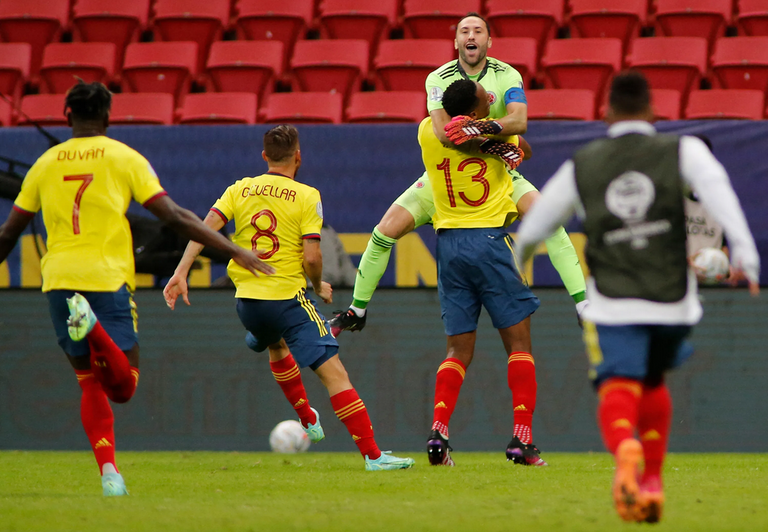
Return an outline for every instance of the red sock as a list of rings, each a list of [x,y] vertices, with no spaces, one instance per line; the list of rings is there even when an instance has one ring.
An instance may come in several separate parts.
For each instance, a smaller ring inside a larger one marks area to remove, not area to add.
[[[465,376],[466,368],[457,358],[447,358],[438,368],[435,387],[435,392],[434,409],[432,430],[438,430],[444,437],[449,438],[448,424],[455,408],[461,387]]]
[[[316,415],[312,412],[301,377],[300,369],[289,352],[288,356],[276,362],[270,362],[271,370],[275,379],[286,397],[297,413],[303,426],[306,427],[317,422]]]
[[[117,469],[115,462],[114,416],[105,392],[90,370],[86,371],[75,370],[82,391],[81,400],[81,418],[85,432],[92,447],[101,475],[104,464],[109,463]]]
[[[381,453],[375,441],[372,425],[365,406],[354,389],[350,389],[338,393],[330,397],[331,402],[338,419],[343,422],[359,449],[362,455],[374,460],[380,457]]]
[[[87,338],[91,352],[90,358],[91,368],[95,377],[103,386],[110,399],[118,403],[128,401],[133,393],[137,379],[132,373],[131,367],[125,354],[114,342],[98,321],[86,338]]]
[[[641,384],[635,380],[623,378],[612,378],[605,381],[598,390],[599,399],[598,414],[598,420],[605,445],[608,451],[614,454],[619,444],[625,439],[634,437],[634,433],[637,423],[641,392]]]
[[[536,406],[537,386],[534,361],[531,354],[524,352],[512,352],[508,358],[508,384],[512,393],[514,413],[514,436],[518,437],[522,443],[527,444],[532,443],[532,417]]]
[[[648,477],[659,477],[666,452],[670,429],[672,413],[672,401],[667,387],[663,382],[653,387],[643,385],[639,408],[638,431],[643,448],[645,460],[645,468],[643,476],[643,482]]]

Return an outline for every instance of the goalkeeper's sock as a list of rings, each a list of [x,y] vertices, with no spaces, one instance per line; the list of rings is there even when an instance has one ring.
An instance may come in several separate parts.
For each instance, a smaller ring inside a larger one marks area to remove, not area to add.
[[[626,439],[634,438],[634,432],[637,425],[639,407],[642,390],[641,385],[638,381],[624,378],[612,378],[605,381],[598,390],[599,401],[598,412],[598,421],[605,446],[614,455],[620,443]]]
[[[448,426],[456,405],[461,387],[465,376],[466,368],[458,359],[452,358],[447,358],[438,368],[435,387],[434,409],[432,430],[438,430],[445,438],[449,438]]]
[[[371,299],[376,288],[387,267],[392,248],[397,240],[383,235],[376,226],[373,231],[366,248],[360,260],[356,276],[353,294],[353,305],[363,310]]]
[[[82,390],[80,409],[82,424],[92,448],[100,473],[103,473],[107,464],[112,466],[107,468],[107,472],[111,472],[112,467],[117,472],[115,459],[114,415],[102,385],[97,381],[91,370],[75,370],[79,384]]]
[[[512,393],[514,414],[514,436],[518,437],[522,443],[529,445],[532,441],[532,417],[536,406],[537,386],[534,361],[531,354],[524,352],[512,352],[508,358],[508,385]]]
[[[546,248],[551,262],[557,271],[563,282],[569,294],[574,297],[575,302],[579,302],[576,298],[578,294],[585,292],[586,288],[585,280],[578,256],[574,247],[565,229],[561,225],[545,242]]]
[[[362,318],[366,313],[366,309],[367,303],[364,303],[362,307],[358,306],[356,301],[353,301],[353,304],[348,308],[350,309],[354,312],[357,317]]]
[[[312,424],[316,423],[317,419],[315,414],[311,409],[301,375],[300,369],[296,363],[290,352],[285,358],[275,362],[270,362],[270,367],[273,375],[276,381],[281,388],[285,396],[296,412],[299,417],[302,424],[305,428]]]
[[[645,461],[645,467],[643,478],[660,476],[663,463],[667,448],[672,414],[672,401],[667,387],[663,382],[652,387],[647,384],[643,385],[639,408],[638,431],[643,448]]]
[[[376,460],[382,455],[375,441],[372,425],[365,405],[359,397],[356,391],[352,388],[338,393],[330,397],[333,408],[339,420],[343,422],[363,457],[367,456],[370,460]]]

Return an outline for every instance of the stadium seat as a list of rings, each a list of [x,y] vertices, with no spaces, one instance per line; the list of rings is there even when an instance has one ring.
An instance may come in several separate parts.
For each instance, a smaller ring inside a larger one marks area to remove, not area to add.
[[[426,97],[423,91],[378,91],[374,92],[359,92],[352,95],[346,114],[348,122],[361,123],[419,122],[427,116]]]
[[[707,39],[710,52],[716,38],[724,35],[726,27],[730,22],[732,9],[732,0],[656,0],[655,28],[657,36],[677,36],[702,37]]]
[[[24,83],[28,78],[30,73],[31,47],[28,43],[0,43],[0,93],[7,95],[16,100],[20,97]]]
[[[164,41],[187,41],[196,42],[198,46],[198,53],[197,72],[203,72],[210,47],[213,41],[221,38],[223,29],[229,22],[230,0],[157,0],[154,6],[155,15],[154,20],[155,35]]]
[[[504,37],[531,37],[537,40],[538,57],[541,58],[547,40],[555,37],[558,27],[563,24],[565,2],[561,0],[537,0],[533,2],[526,0],[488,0],[487,18],[491,26],[493,36]]]
[[[304,93],[275,93],[270,96],[266,106],[262,107],[260,112],[264,122],[269,123],[315,124],[328,123],[339,124],[342,120],[342,97],[340,93],[319,92],[306,92]]]
[[[687,93],[692,89],[698,89],[701,78],[705,75],[707,62],[707,43],[705,39],[700,37],[653,37],[633,40],[632,50],[627,61],[629,66],[644,73],[653,89],[673,89],[681,92],[684,106]]]
[[[428,74],[437,68],[455,58],[454,42],[448,39],[425,39],[419,40],[405,39],[403,40],[388,40],[382,41],[375,61],[377,77],[381,80],[384,89],[396,91],[424,91],[425,81]]]
[[[74,37],[81,41],[88,42],[112,42],[116,47],[116,74],[121,70],[126,47],[130,42],[138,40],[142,29],[147,27],[150,0],[78,0],[74,8],[74,15],[72,21],[74,29]]]
[[[116,55],[115,44],[108,43],[52,43],[45,47],[44,51],[40,74],[48,93],[65,93],[77,82],[76,76],[87,82],[98,81],[107,84],[114,74]]]
[[[406,38],[435,39],[454,39],[457,21],[470,12],[481,12],[481,0],[405,0],[403,22]]]
[[[528,87],[532,78],[536,76],[538,64],[537,47],[536,39],[524,37],[520,38],[508,37],[498,37],[492,39],[492,46],[489,50],[489,55],[514,67],[522,76],[525,86]]]
[[[528,120],[595,120],[595,93],[587,89],[543,89],[527,91],[526,95],[528,103]]]
[[[391,28],[397,24],[398,0],[324,0],[321,4],[320,26],[324,36],[335,39],[364,39],[368,41],[372,61],[377,51],[380,40],[387,37]]]
[[[207,63],[208,74],[216,91],[221,92],[251,92],[257,94],[260,100],[271,93],[275,81],[282,74],[283,56],[284,45],[281,41],[221,41],[213,43]]]
[[[311,92],[335,91],[343,95],[345,102],[351,92],[358,90],[362,77],[366,76],[369,58],[368,42],[364,40],[344,39],[310,40],[301,41],[296,44],[291,64],[291,68],[301,90]]]
[[[0,126],[7,127],[12,125],[13,114],[11,105],[7,102],[1,99],[0,100]]]
[[[1,0],[0,5],[0,39],[4,42],[25,42],[31,45],[31,53],[30,73],[33,77],[38,74],[44,47],[58,38],[63,27],[67,25],[69,9],[69,0]]]
[[[597,103],[601,102],[603,93],[613,74],[620,70],[622,62],[622,43],[620,39],[606,38],[589,38],[587,39],[557,39],[549,41],[547,45],[546,53],[542,60],[542,64],[548,77],[547,84],[548,88],[589,89],[594,93]]]
[[[764,91],[768,90],[768,36],[749,36],[745,37],[728,37],[717,40],[712,58],[711,66],[715,80],[720,87],[730,89],[754,89]]]
[[[277,2],[266,2],[262,0],[240,0],[237,5],[238,13],[236,22],[240,38],[252,40],[278,40],[285,45],[283,71],[288,72],[289,60],[293,53],[294,45],[298,39],[303,38],[313,19],[313,0],[281,0]]]
[[[740,119],[759,120],[763,118],[765,109],[765,92],[754,90],[722,89],[691,91],[685,113],[686,119]]]
[[[651,89],[652,109],[656,118],[662,120],[679,120],[681,117],[681,92],[671,89]]]
[[[186,97],[180,115],[179,123],[188,125],[223,124],[255,124],[257,115],[257,95],[250,93],[213,93],[191,94]]]
[[[570,20],[573,37],[590,38],[598,37],[602,38],[609,37],[622,39],[623,45],[623,51],[628,50],[629,44],[634,38],[639,36],[641,27],[646,24],[647,0],[579,0],[570,0],[571,11]]]
[[[739,0],[739,12],[736,20],[739,30],[739,34],[751,36],[768,36],[768,0]]]
[[[121,93],[113,95],[110,116],[110,125],[173,125],[175,108],[172,95],[165,93]]]
[[[22,113],[19,114],[18,121],[18,125],[30,125],[30,120],[42,125],[49,126],[67,125],[67,121],[64,113],[64,94],[44,94],[42,95],[31,95],[23,97],[20,106]]]
[[[123,72],[124,83],[123,90],[129,92],[160,92],[173,94],[178,104],[182,97],[188,92],[190,77],[196,73],[197,57],[197,44],[193,42],[155,42],[151,43],[135,43],[129,44],[126,50]]]

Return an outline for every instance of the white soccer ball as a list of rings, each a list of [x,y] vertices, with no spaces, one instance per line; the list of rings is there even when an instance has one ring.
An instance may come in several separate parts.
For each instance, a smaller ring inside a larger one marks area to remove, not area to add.
[[[299,421],[293,420],[286,420],[277,424],[271,432],[269,438],[270,446],[273,452],[284,453],[295,453],[307,451],[310,446],[311,442]]]
[[[704,248],[695,254],[693,261],[694,266],[702,283],[707,284],[717,284],[727,277],[729,272],[729,261],[728,257],[721,249],[713,248]]]

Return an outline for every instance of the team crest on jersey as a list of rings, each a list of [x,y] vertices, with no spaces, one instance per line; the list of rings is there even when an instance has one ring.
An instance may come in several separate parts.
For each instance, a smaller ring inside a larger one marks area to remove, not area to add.
[[[490,105],[493,105],[497,100],[497,96],[494,92],[490,91],[488,91],[487,94]]]
[[[420,188],[419,189],[424,187],[424,183],[420,180],[416,182],[416,188]]]
[[[443,95],[443,91],[438,87],[432,87],[430,90],[430,99],[431,101],[440,102],[442,99]]]
[[[322,220],[323,218],[323,207],[321,202],[319,200],[316,205],[316,211],[318,215]]]
[[[655,187],[653,181],[645,174],[635,171],[628,171],[613,179],[608,186],[605,195],[605,205],[610,212],[622,220],[624,227],[606,232],[604,238],[606,244],[611,245],[622,242],[630,242],[632,249],[642,249],[648,246],[650,237],[669,232],[671,228],[671,223],[665,219],[648,222],[646,216],[655,199]]]

